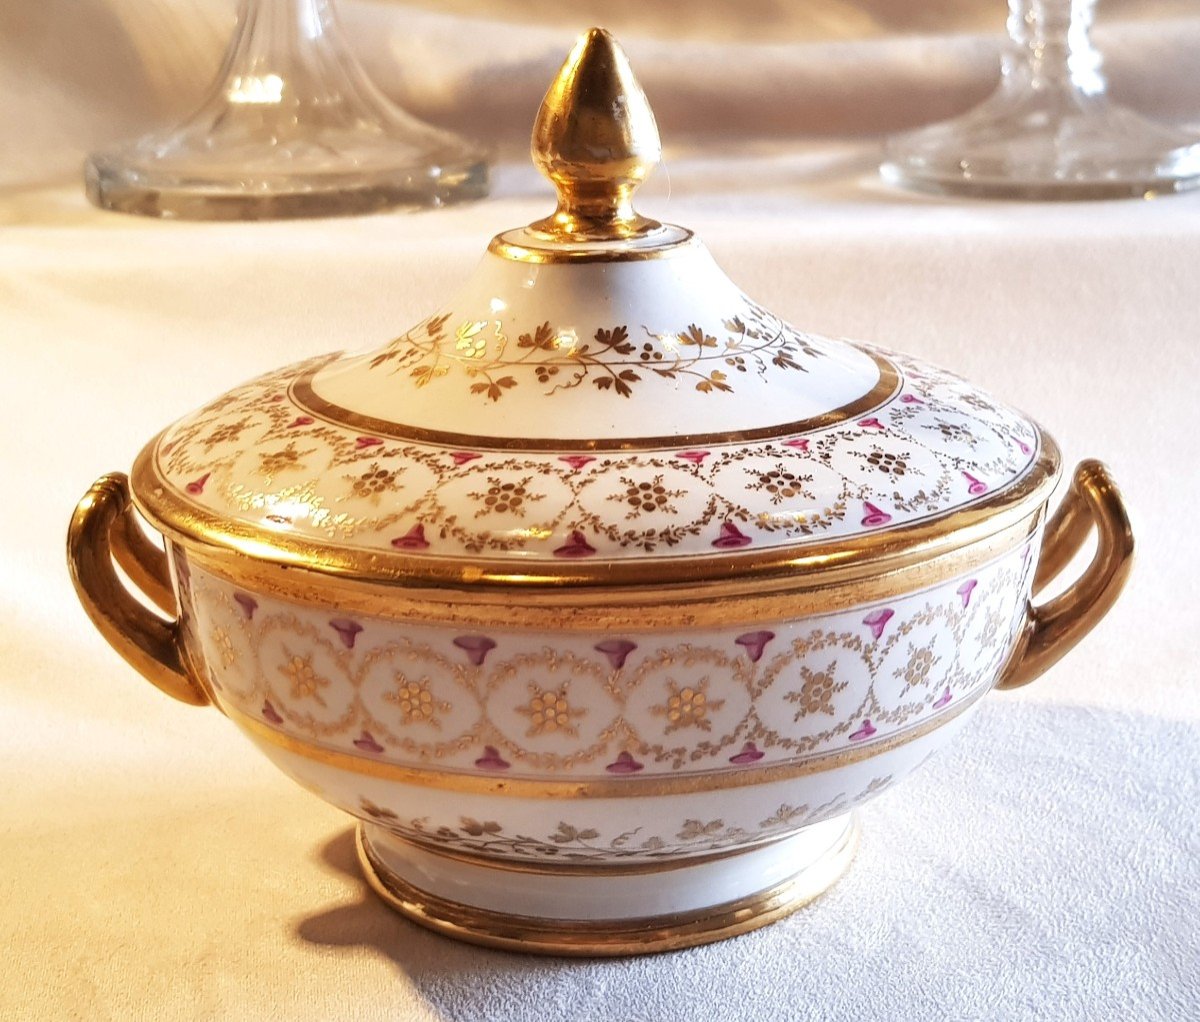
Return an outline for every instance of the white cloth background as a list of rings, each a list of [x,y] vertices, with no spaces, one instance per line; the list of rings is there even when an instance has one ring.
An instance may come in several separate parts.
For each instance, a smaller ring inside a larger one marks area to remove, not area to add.
[[[1068,461],[1099,455],[1110,464],[1133,506],[1140,556],[1128,593],[1082,647],[1028,690],[991,696],[956,747],[864,810],[864,843],[850,872],[827,896],[782,923],[724,944],[632,961],[532,959],[459,945],[415,928],[375,901],[354,867],[349,822],[277,774],[218,714],[179,706],[138,680],[91,629],[71,592],[61,548],[71,507],[98,473],[127,468],[143,441],[185,411],[255,373],[314,352],[378,342],[402,332],[470,269],[491,234],[545,214],[550,192],[518,158],[540,94],[579,25],[525,23],[466,0],[443,12],[381,4],[348,7],[346,17],[389,90],[442,122],[481,129],[518,156],[499,167],[494,200],[436,213],[274,224],[161,224],[88,208],[75,178],[82,152],[194,100],[228,26],[229,5],[10,0],[0,14],[0,317],[3,478],[0,541],[0,1017],[7,1019],[224,1019],[669,1020],[1192,1019],[1200,1016],[1200,683],[1194,621],[1200,584],[1195,394],[1200,378],[1200,194],[1156,201],[1052,205],[929,200],[884,191],[871,176],[878,130],[967,106],[994,77],[995,38],[900,38],[881,29],[821,42],[798,15],[771,41],[749,32],[720,45],[722,7],[710,4],[678,45],[629,4],[627,44],[674,151],[641,202],[648,214],[693,226],[747,292],[805,329],[877,340],[947,365],[1035,415],[1058,437]],[[1175,8],[1170,22],[1110,23],[1104,35],[1122,94],[1156,111],[1200,122],[1200,19]],[[737,66],[714,86],[715,58]]]

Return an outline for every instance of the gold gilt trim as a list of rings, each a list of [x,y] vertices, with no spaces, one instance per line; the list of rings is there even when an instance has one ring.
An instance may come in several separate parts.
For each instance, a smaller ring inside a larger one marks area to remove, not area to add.
[[[764,765],[722,770],[619,778],[553,779],[486,775],[473,772],[408,766],[329,748],[288,734],[220,701],[219,707],[231,720],[254,738],[321,766],[412,786],[482,795],[496,795],[532,799],[592,799],[635,798],[698,793],[772,783],[840,768],[902,747],[949,723],[970,708],[991,689],[981,686],[952,703],[949,708],[915,726],[875,742],[870,741],[819,756]]]
[[[841,579],[831,569],[812,582],[804,574],[689,585],[578,589],[566,599],[561,589],[527,589],[515,597],[511,591],[482,587],[477,590],[411,588],[291,569],[234,555],[216,558],[190,555],[190,564],[228,583],[264,595],[311,607],[323,606],[379,619],[470,628],[493,628],[500,619],[505,627],[547,632],[596,632],[756,625],[877,604],[887,600],[929,590],[946,581],[988,566],[1028,540],[1042,520],[1036,513],[999,532],[960,549],[891,569],[885,564],[877,574]]]
[[[642,261],[666,258],[694,250],[699,244],[692,231],[672,224],[662,224],[658,230],[633,241],[579,243],[574,245],[546,243],[528,228],[509,230],[494,237],[487,248],[490,253],[510,261],[541,265],[554,264],[607,263]]]
[[[905,572],[925,566],[920,578],[930,584],[949,575],[953,554],[995,538],[1015,543],[1039,524],[1042,510],[1058,476],[1061,457],[1051,438],[1040,433],[1040,454],[1033,465],[1018,481],[973,505],[939,517],[877,533],[807,545],[771,547],[747,553],[698,556],[527,562],[512,558],[438,558],[395,551],[365,549],[267,529],[218,514],[183,497],[161,476],[154,461],[159,437],[140,452],[131,472],[135,505],[154,527],[224,577],[247,586],[257,579],[274,587],[308,593],[319,602],[361,590],[364,585],[401,586],[421,602],[453,605],[458,614],[470,613],[467,604],[512,606],[513,593],[520,591],[520,608],[554,606],[562,616],[591,607],[649,606],[676,609],[683,603],[765,593],[788,594],[789,599],[839,586],[867,582],[856,592],[862,599],[883,598],[914,588]],[[393,612],[387,602],[398,598],[394,591],[370,601],[369,612],[386,616]],[[567,602],[563,589],[573,590]]]
[[[804,906],[829,889],[847,870],[857,849],[859,834],[858,818],[852,815],[846,829],[822,856],[785,881],[767,889],[730,902],[672,914],[624,920],[548,920],[493,911],[453,901],[419,889],[390,870],[373,850],[361,824],[355,834],[359,860],[369,886],[391,907],[418,924],[446,936],[483,946],[530,953],[576,956],[617,956],[675,950],[732,937],[774,922]]]
[[[755,442],[780,438],[827,428],[874,411],[895,397],[901,386],[900,375],[894,364],[878,353],[863,351],[873,360],[879,373],[878,381],[869,391],[844,405],[818,415],[786,423],[738,431],[607,439],[490,437],[424,428],[360,414],[321,398],[312,387],[314,377],[330,363],[324,363],[295,379],[289,387],[290,399],[303,410],[334,425],[346,426],[374,436],[483,451],[525,452],[646,451]]]
[[[78,503],[68,529],[67,556],[71,577],[82,606],[99,632],[128,663],[155,686],[180,701],[198,706],[210,703],[209,693],[197,679],[201,676],[189,668],[178,621],[165,619],[150,609],[145,600],[166,602],[170,579],[159,573],[167,570],[166,557],[155,553],[131,517],[129,484],[124,474],[112,473],[99,478]],[[133,589],[117,574],[117,564],[127,570]],[[148,583],[144,591],[136,588],[142,579]]]
[[[998,686],[1007,690],[1030,683],[1051,667],[1094,627],[1111,608],[1126,583],[1132,566],[1135,539],[1122,494],[1104,464],[1091,458],[1077,465],[1070,490],[1046,526],[1043,550],[1047,551],[1045,569],[1040,563],[1034,581],[1034,594],[1061,572],[1081,548],[1093,526],[1097,535],[1096,550],[1088,567],[1070,586],[1053,598],[1033,608],[1018,655],[1002,676]]]

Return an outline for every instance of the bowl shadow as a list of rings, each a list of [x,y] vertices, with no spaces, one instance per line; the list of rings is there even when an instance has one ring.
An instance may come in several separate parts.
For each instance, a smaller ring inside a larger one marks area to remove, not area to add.
[[[357,857],[354,827],[346,828],[317,849],[318,859],[329,871],[353,880],[356,900],[325,909],[296,922],[295,934],[307,944],[328,948],[370,948],[391,961],[436,1006],[442,1001],[455,999],[449,987],[467,988],[500,984],[520,984],[527,973],[545,973],[548,968],[561,976],[596,966],[598,959],[571,959],[521,954],[471,945],[439,935],[412,922],[382,902],[365,881]]]

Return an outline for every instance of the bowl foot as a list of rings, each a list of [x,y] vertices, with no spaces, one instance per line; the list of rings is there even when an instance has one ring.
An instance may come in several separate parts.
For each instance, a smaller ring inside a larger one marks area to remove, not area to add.
[[[369,884],[386,903],[422,926],[467,942],[528,953],[582,956],[613,956],[665,951],[716,941],[755,929],[788,915],[825,891],[845,872],[857,847],[858,821],[852,813],[805,828],[795,835],[747,850],[687,860],[610,864],[530,863],[492,860],[442,852],[402,839],[373,824],[360,823],[357,836],[358,856]]]

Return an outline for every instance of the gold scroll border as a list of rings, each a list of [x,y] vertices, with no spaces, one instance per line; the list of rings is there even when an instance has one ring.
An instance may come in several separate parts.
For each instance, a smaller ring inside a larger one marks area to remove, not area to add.
[[[308,741],[276,729],[234,707],[218,704],[224,715],[253,738],[321,766],[407,785],[478,795],[494,795],[534,799],[587,799],[638,798],[701,793],[785,781],[858,763],[916,741],[962,715],[992,689],[990,685],[981,684],[946,709],[920,723],[879,740],[815,756],[758,766],[614,779],[596,777],[574,780],[486,775],[465,771],[433,770],[363,757]]]
[[[688,448],[718,446],[777,439],[827,428],[877,410],[895,398],[902,388],[903,376],[894,364],[881,354],[855,347],[871,358],[879,373],[879,379],[869,391],[849,403],[821,414],[792,422],[736,431],[611,439],[482,437],[471,434],[429,429],[364,415],[342,407],[319,396],[311,387],[315,376],[339,356],[335,356],[295,378],[288,387],[289,398],[302,410],[334,426],[349,427],[368,435],[474,451],[502,451],[508,453],[626,452],[669,451]]]
[[[134,503],[153,527],[234,581],[271,575],[277,588],[285,572],[298,589],[353,588],[368,585],[402,586],[414,595],[449,603],[506,601],[519,591],[524,605],[547,599],[562,607],[563,589],[571,589],[575,605],[677,604],[688,600],[763,593],[803,593],[857,581],[869,583],[892,579],[892,592],[908,588],[895,574],[1019,528],[1032,531],[1059,476],[1061,460],[1055,441],[1040,431],[1037,458],[1015,482],[961,509],[888,530],[814,544],[774,546],[735,554],[541,561],[510,558],[429,557],[396,551],[359,548],[307,536],[281,533],[209,510],[181,494],[156,463],[161,434],[141,450],[130,475]],[[317,578],[296,578],[296,569],[316,574]]]

